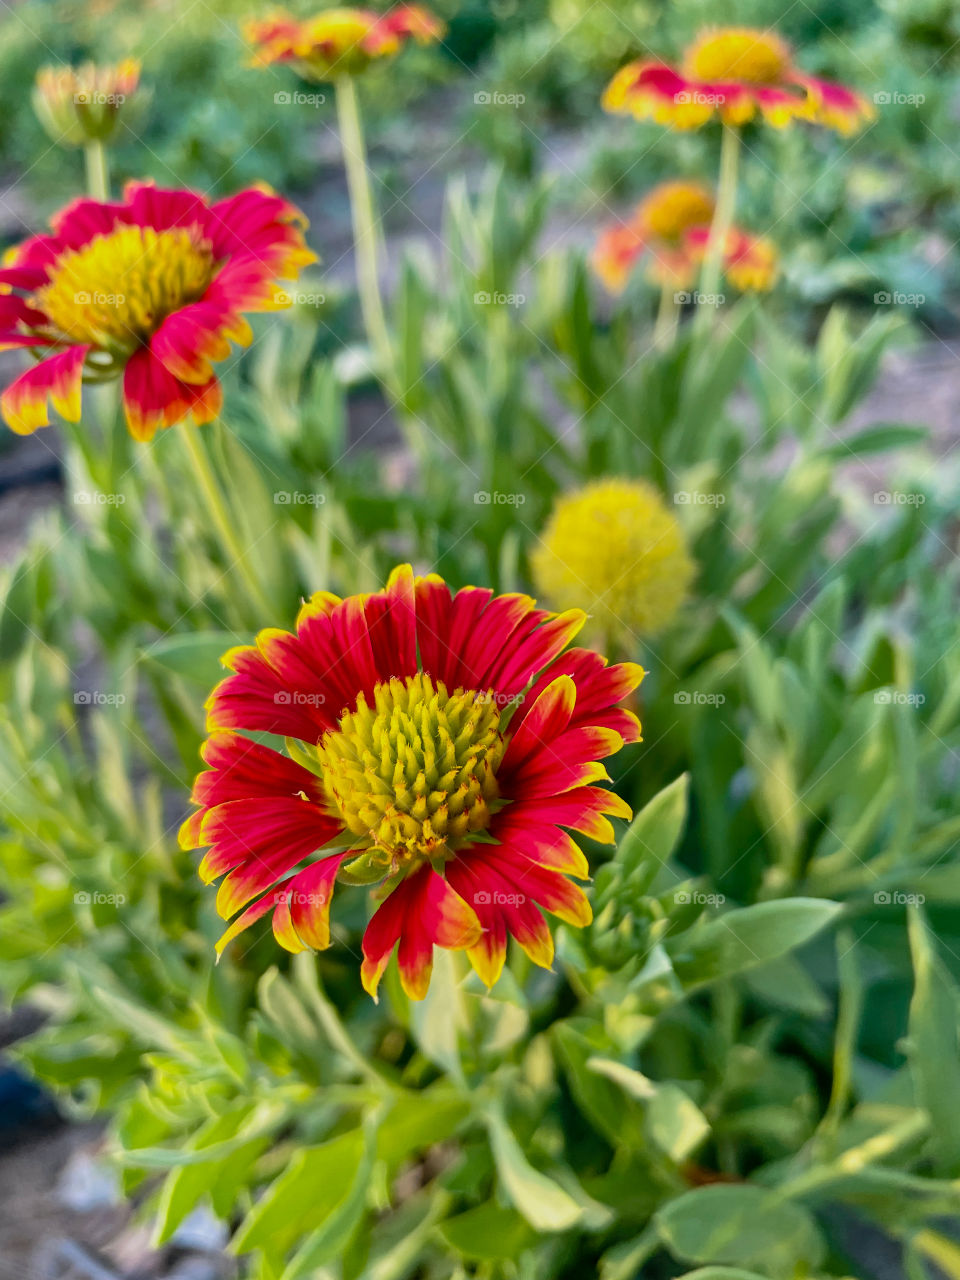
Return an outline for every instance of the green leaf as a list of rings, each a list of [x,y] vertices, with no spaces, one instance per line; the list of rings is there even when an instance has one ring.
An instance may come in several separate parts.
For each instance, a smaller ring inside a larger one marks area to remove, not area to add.
[[[224,675],[220,660],[226,651],[239,642],[239,638],[228,632],[206,631],[164,638],[143,649],[144,657],[180,677],[191,681],[208,690]]]
[[[519,1144],[503,1118],[497,1111],[487,1113],[486,1121],[495,1163],[504,1189],[514,1205],[532,1227],[539,1231],[565,1231],[580,1221],[584,1211],[570,1195],[554,1181],[531,1166],[527,1160]]]
[[[747,1271],[739,1268],[720,1266],[707,1266],[685,1274],[678,1280],[767,1280],[755,1271]]]
[[[591,1058],[587,1064],[590,1069],[619,1084],[629,1095],[645,1104],[647,1116],[647,1128],[650,1140],[677,1164],[685,1162],[710,1133],[710,1125],[703,1113],[681,1087],[671,1082],[656,1082],[624,1064],[611,1059]]]
[[[298,1280],[320,1266],[333,1261],[343,1253],[364,1216],[376,1151],[376,1140],[381,1114],[378,1108],[366,1118],[364,1125],[364,1141],[362,1154],[345,1196],[329,1215],[320,1229],[312,1233],[297,1251],[282,1275],[282,1280]]]
[[[466,1258],[473,1260],[512,1260],[537,1243],[537,1235],[519,1213],[513,1209],[500,1207],[493,1203],[488,1202],[443,1222],[438,1230],[451,1247]]]
[[[886,452],[893,449],[924,443],[929,437],[929,429],[923,425],[899,424],[875,424],[844,436],[825,450],[826,455],[839,461]]]
[[[792,1275],[817,1265],[823,1257],[824,1245],[813,1217],[801,1206],[782,1199],[772,1192],[750,1184],[733,1185],[715,1184],[688,1192],[665,1204],[654,1217],[662,1243],[681,1261],[748,1266],[757,1264],[775,1274]]]
[[[688,803],[689,775],[684,774],[659,792],[636,816],[620,843],[616,857],[628,876],[644,866],[648,874],[643,877],[648,884],[669,858],[677,843],[686,819]]]
[[[960,1092],[960,1047],[958,1041],[958,995],[955,985],[935,950],[925,919],[919,909],[911,907],[908,918],[908,930],[915,977],[914,993],[910,1004],[908,1054],[918,1100],[931,1118],[930,1146],[936,1161],[937,1171],[955,1176],[960,1170],[960,1109],[956,1106]]]
[[[674,970],[684,987],[690,989],[727,977],[780,956],[807,941],[836,918],[842,909],[840,904],[821,899],[793,898],[759,903],[733,910],[698,925],[678,937],[666,940],[665,947],[673,962]]]

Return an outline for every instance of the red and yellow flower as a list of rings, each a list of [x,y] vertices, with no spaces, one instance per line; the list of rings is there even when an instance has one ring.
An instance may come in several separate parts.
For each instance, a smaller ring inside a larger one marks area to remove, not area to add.
[[[276,282],[295,279],[302,267],[315,259],[303,241],[305,220],[295,207],[267,189],[251,188],[211,205],[199,193],[131,182],[119,203],[79,198],[52,219],[52,234],[35,236],[10,250],[0,269],[0,349],[23,348],[39,362],[11,383],[0,399],[0,411],[11,429],[23,435],[48,424],[48,401],[69,422],[81,419],[81,382],[122,378],[124,410],[130,433],[141,441],[191,415],[197,423],[212,420],[220,410],[223,393],[212,364],[229,356],[231,341],[247,345],[253,335],[244,313],[281,309],[291,303]]]
[[[636,267],[643,261],[648,278],[654,283],[684,289],[692,285],[703,262],[714,210],[714,197],[705,185],[685,180],[669,180],[657,185],[644,197],[626,221],[607,227],[600,233],[592,257],[593,268],[610,293],[621,293]],[[741,291],[765,291],[772,287],[777,277],[777,252],[771,241],[736,228],[730,231],[722,265],[729,284]]]
[[[108,141],[114,134],[122,111],[127,109],[138,89],[140,76],[140,62],[129,57],[116,64],[100,65],[88,62],[76,67],[45,66],[37,72],[33,101],[38,117],[51,138],[60,145],[79,146],[91,141]]]
[[[636,664],[609,665],[597,652],[568,646],[586,620],[580,609],[556,615],[537,608],[531,597],[468,587],[453,594],[439,576],[415,577],[409,565],[395,568],[384,591],[342,599],[321,591],[302,607],[294,633],[270,628],[223,657],[231,674],[216,687],[207,703],[211,735],[201,752],[208,768],[198,776],[191,798],[198,807],[180,831],[184,848],[207,847],[199,872],[207,884],[223,875],[216,904],[224,920],[240,913],[217,943],[217,951],[269,912],[278,943],[293,952],[330,945],[330,905],[335,883],[379,886],[379,906],[363,934],[362,984],[373,995],[396,947],[402,986],[411,998],[422,998],[429,986],[434,946],[464,950],[488,987],[500,976],[510,935],[537,964],[550,967],[554,944],[542,910],[578,927],[591,921],[590,902],[569,876],[585,880],[590,870],[571,832],[609,843],[615,838],[609,816],[629,817],[629,806],[599,783],[609,778],[600,760],[639,738],[639,721],[618,705],[644,674]],[[249,737],[251,733],[276,735],[287,743],[284,753]]]
[[[808,75],[795,66],[789,46],[774,31],[742,27],[730,27],[707,30],[686,50],[679,68],[660,61],[640,60],[619,69],[604,93],[603,104],[608,111],[628,114],[680,129],[695,129],[718,117],[728,125],[742,125],[759,116],[774,127],[786,127],[795,120],[806,120],[849,135],[874,118],[874,108],[865,98],[848,87]]]
[[[382,15],[360,8],[336,8],[327,10],[307,19],[300,20],[281,10],[247,23],[244,28],[245,39],[254,47],[253,65],[287,64],[308,80],[325,81],[362,72],[372,61],[394,56],[410,39],[424,45],[441,39],[445,30],[444,24],[419,4],[399,5]]]

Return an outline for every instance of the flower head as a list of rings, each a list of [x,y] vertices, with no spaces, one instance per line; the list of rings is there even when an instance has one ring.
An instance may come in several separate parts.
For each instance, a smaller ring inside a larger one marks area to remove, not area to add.
[[[626,221],[606,228],[600,232],[592,257],[594,269],[610,293],[621,293],[638,264],[643,263],[650,281],[684,290],[693,284],[704,258],[714,207],[713,195],[704,185],[684,180],[668,180],[656,186],[644,197]],[[727,281],[741,292],[771,289],[777,274],[777,254],[772,242],[734,227],[730,232],[722,262]]]
[[[732,27],[707,30],[686,50],[679,69],[658,61],[637,61],[620,68],[606,89],[602,103],[606,109],[681,129],[697,128],[717,117],[731,125],[742,125],[759,115],[770,124],[782,128],[797,120],[806,120],[850,135],[874,117],[873,107],[862,96],[842,85],[808,76],[793,64],[790,48],[772,30]]]
[[[601,479],[558,498],[530,562],[537,588],[556,608],[584,608],[600,632],[634,648],[637,637],[656,633],[672,621],[694,577],[695,567],[688,553],[681,528],[656,489],[645,480]]]
[[[492,986],[501,972],[510,935],[538,965],[551,965],[554,944],[541,909],[575,926],[590,922],[590,903],[568,876],[587,878],[588,864],[570,831],[608,842],[615,837],[607,815],[629,816],[628,806],[598,783],[608,778],[600,760],[640,737],[636,717],[616,706],[644,674],[633,664],[610,666],[594,651],[567,647],[585,621],[578,609],[557,616],[536,608],[532,598],[469,587],[454,594],[436,574],[416,579],[409,566],[400,566],[382,592],[343,599],[320,592],[302,607],[293,634],[271,628],[223,658],[230,672],[207,700],[211,736],[201,751],[207,766],[192,790],[197,809],[181,830],[184,848],[208,847],[199,869],[205,883],[224,875],[216,903],[224,920],[240,913],[217,944],[217,950],[271,911],[276,939],[291,952],[330,945],[330,906],[335,884],[378,885],[380,903],[363,936],[362,983],[373,996],[396,945],[402,986],[412,998],[422,998],[429,984],[434,946],[466,950],[482,981]],[[246,734],[273,734],[287,742],[283,753]]]
[[[80,146],[92,141],[108,141],[115,132],[122,111],[126,111],[138,88],[140,73],[140,61],[130,58],[113,65],[98,66],[90,61],[76,68],[48,66],[41,68],[37,74],[33,98],[34,107],[40,121],[53,141],[66,146]]]
[[[244,28],[245,37],[254,49],[253,64],[259,66],[287,63],[306,79],[324,81],[361,72],[373,61],[393,56],[411,39],[423,44],[442,39],[444,25],[420,5],[399,5],[382,16],[366,9],[338,8],[326,10],[308,19],[299,20],[283,11],[276,11],[263,19],[251,20]]]
[[[190,190],[163,190],[148,184],[130,183],[119,203],[77,199],[52,220],[52,234],[36,236],[10,250],[0,270],[0,349],[23,347],[39,362],[15,380],[0,397],[1,414],[13,430],[23,435],[48,424],[48,399],[67,420],[80,421],[82,380],[100,381],[122,376],[124,409],[130,433],[142,440],[192,414],[196,422],[210,421],[219,412],[223,394],[211,363],[228,357],[231,341],[246,345],[253,335],[243,313],[278,309],[290,303],[275,282],[295,278],[301,267],[315,259],[304,243],[302,214],[267,189],[249,189],[212,204]]]

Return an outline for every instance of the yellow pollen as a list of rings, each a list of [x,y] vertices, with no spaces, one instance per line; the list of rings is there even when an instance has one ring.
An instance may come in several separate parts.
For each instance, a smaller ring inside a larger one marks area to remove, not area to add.
[[[684,73],[693,79],[716,82],[740,82],[767,86],[781,84],[790,67],[790,53],[787,45],[773,31],[751,28],[723,28],[705,33],[686,52],[683,65]]]
[[[148,338],[168,315],[202,296],[214,275],[212,250],[196,229],[180,228],[158,231],[150,227],[122,226],[107,234],[96,237],[82,248],[63,253],[52,268],[51,278],[37,293],[32,303],[46,314],[58,335],[77,342],[130,351]]]
[[[498,798],[496,771],[504,751],[496,702],[489,694],[459,688],[449,694],[444,684],[422,673],[402,680],[397,678],[376,686],[372,708],[361,694],[355,711],[342,715],[338,729],[325,734],[316,751],[330,804],[382,874],[395,872],[422,858],[443,860],[487,827]]]

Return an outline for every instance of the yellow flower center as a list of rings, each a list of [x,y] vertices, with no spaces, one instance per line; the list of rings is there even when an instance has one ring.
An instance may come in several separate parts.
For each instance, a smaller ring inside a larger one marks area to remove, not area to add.
[[[379,873],[394,872],[421,858],[445,859],[472,835],[486,829],[498,797],[496,771],[504,751],[499,712],[491,695],[458,688],[450,694],[443,683],[421,673],[403,680],[395,678],[376,687],[372,708],[361,694],[355,711],[344,714],[336,730],[326,733],[316,750],[329,800],[349,832],[360,837]]]
[[[688,49],[684,59],[683,71],[693,79],[717,82],[742,82],[759,85],[775,85],[782,82],[790,66],[790,53],[786,44],[772,31],[748,28],[725,28],[705,33]]]
[[[179,228],[157,231],[150,227],[121,226],[108,234],[97,236],[82,248],[62,253],[52,270],[51,278],[37,293],[33,304],[45,313],[57,334],[72,341],[131,351],[153,333],[166,316],[201,297],[215,274],[211,248],[195,229]]]
[[[641,231],[669,241],[677,241],[691,227],[709,224],[713,218],[714,202],[710,192],[701,184],[679,181],[667,181],[656,186],[641,203],[637,211],[638,221]]]

